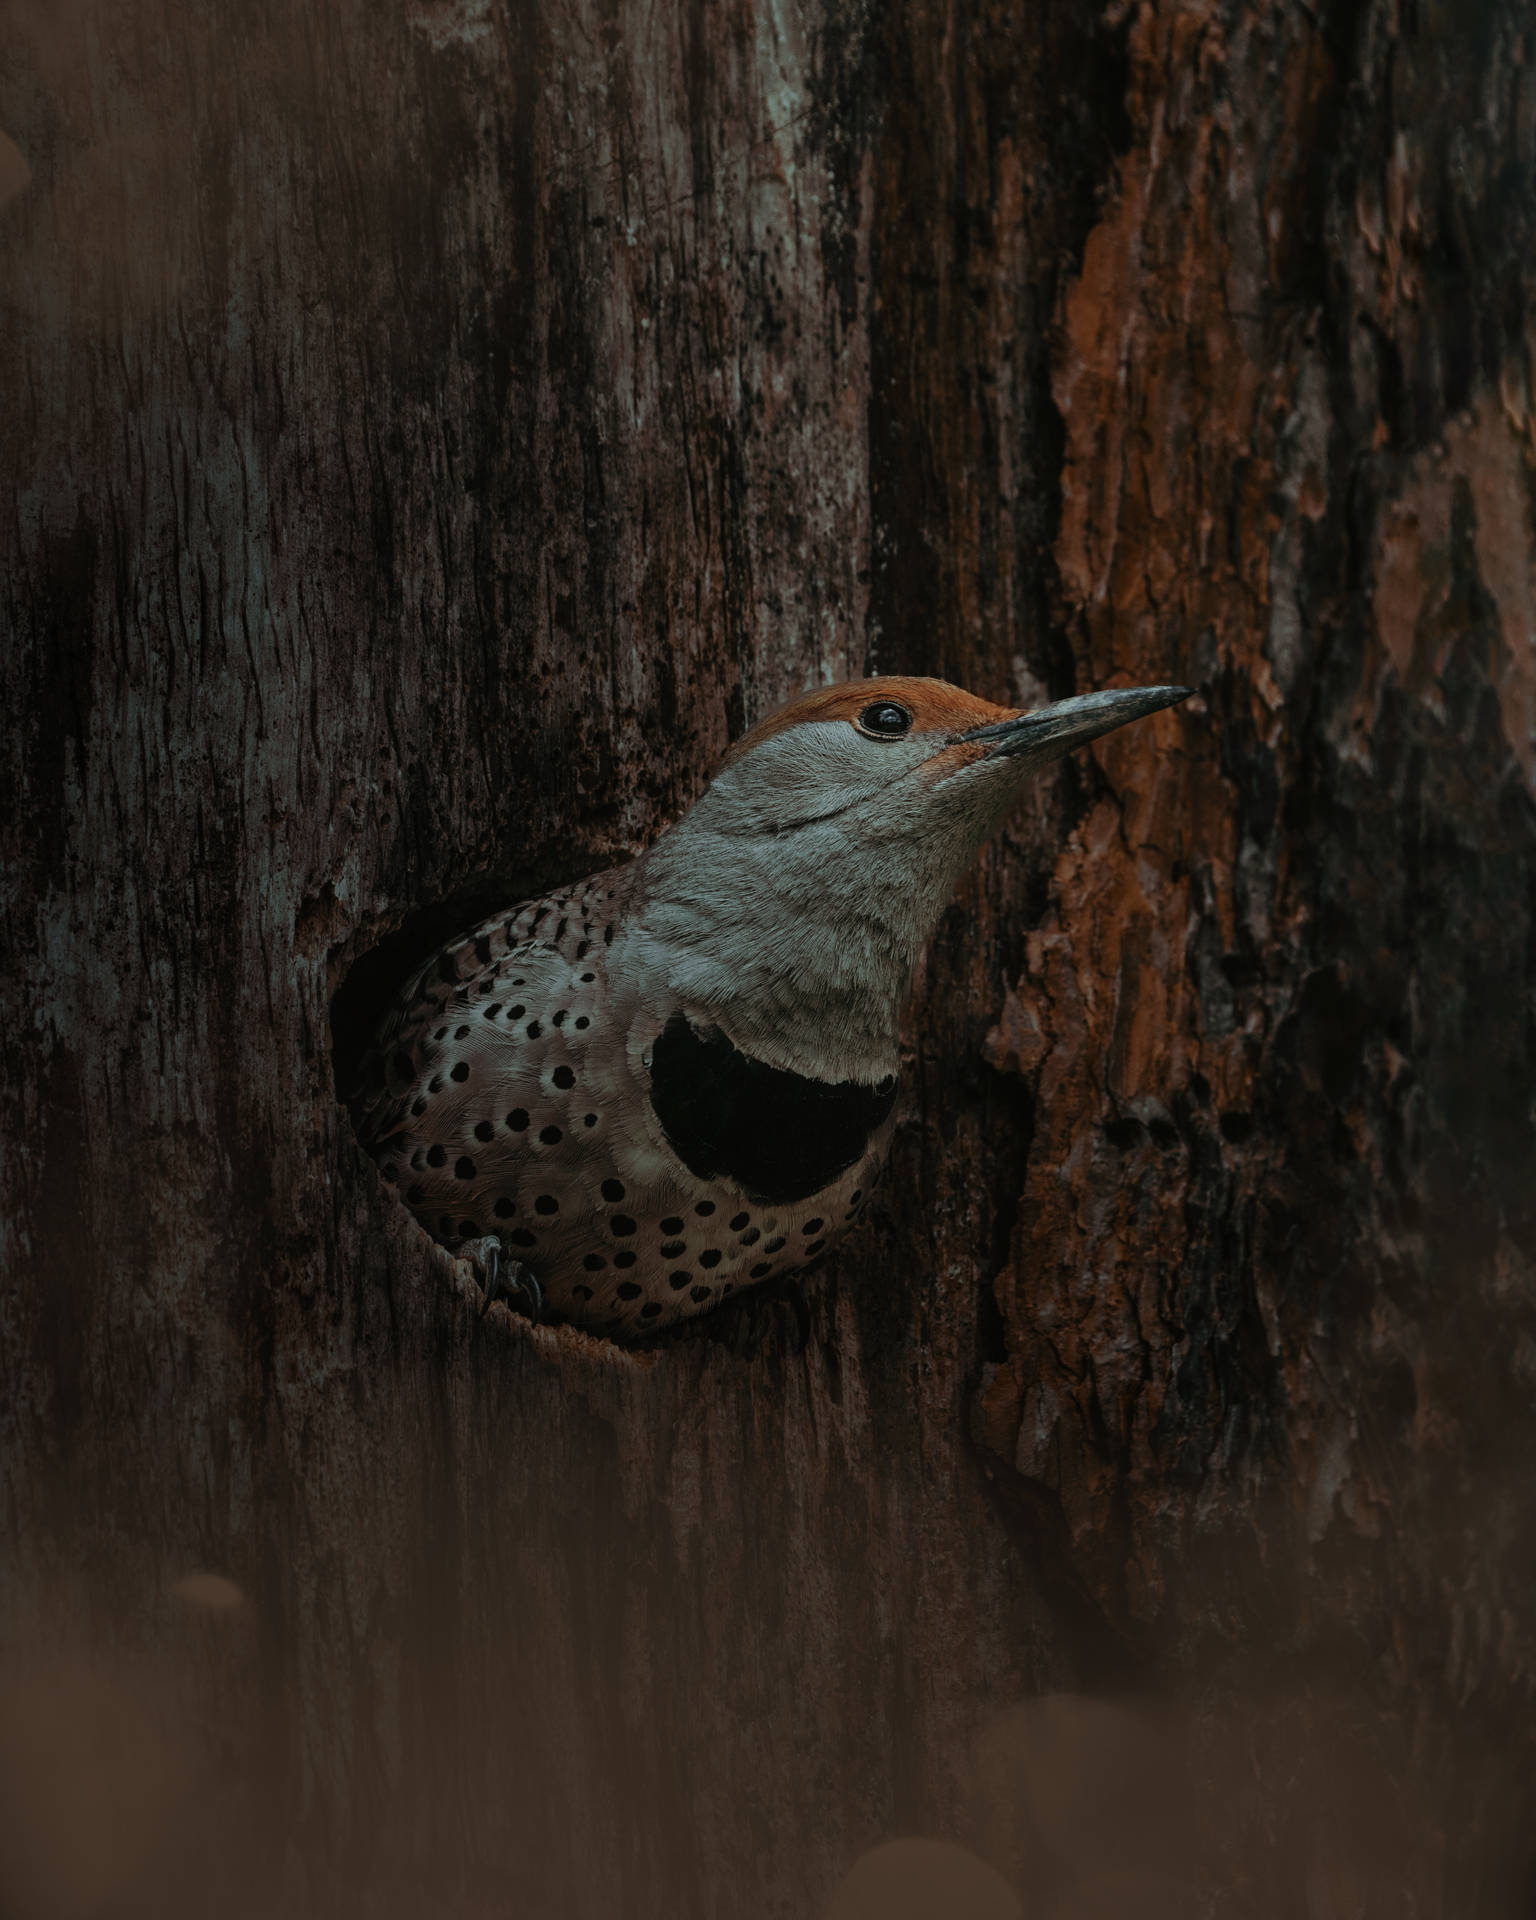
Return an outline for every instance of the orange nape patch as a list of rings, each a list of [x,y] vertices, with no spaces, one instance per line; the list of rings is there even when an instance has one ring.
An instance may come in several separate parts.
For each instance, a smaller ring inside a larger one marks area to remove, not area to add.
[[[897,701],[914,715],[913,732],[948,735],[1013,717],[1019,710],[996,705],[940,680],[914,676],[889,675],[846,682],[803,695],[754,726],[730,748],[721,766],[728,766],[771,736],[800,724],[844,720],[851,724],[868,705],[883,700]]]

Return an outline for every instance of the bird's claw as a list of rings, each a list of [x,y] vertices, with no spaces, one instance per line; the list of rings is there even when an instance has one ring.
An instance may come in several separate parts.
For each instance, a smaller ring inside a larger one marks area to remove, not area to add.
[[[487,1237],[466,1250],[481,1279],[483,1292],[481,1315],[482,1319],[498,1299],[506,1300],[510,1308],[519,1295],[525,1303],[523,1313],[537,1325],[545,1307],[542,1290],[534,1274],[520,1262],[507,1254],[500,1240],[493,1236]]]

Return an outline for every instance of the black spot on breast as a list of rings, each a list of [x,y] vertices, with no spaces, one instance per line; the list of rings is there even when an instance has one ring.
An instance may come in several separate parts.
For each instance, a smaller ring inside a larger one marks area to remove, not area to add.
[[[871,1135],[889,1114],[895,1095],[894,1083],[884,1091],[851,1083],[825,1083],[769,1066],[741,1052],[718,1030],[697,1031],[682,1013],[674,1015],[654,1044],[651,1073],[652,1107],[675,1151],[700,1179],[731,1178],[751,1196],[764,1202],[793,1202],[820,1191],[863,1155]]]
[[[460,1061],[451,1070],[451,1077],[455,1082],[462,1083],[469,1077],[470,1070],[467,1063]]]
[[[619,1285],[616,1290],[618,1298],[628,1301],[639,1297],[641,1289],[637,1283],[627,1282]]]
[[[474,940],[474,950],[477,958],[482,965],[488,965],[492,957],[492,950],[489,938],[481,934]]]

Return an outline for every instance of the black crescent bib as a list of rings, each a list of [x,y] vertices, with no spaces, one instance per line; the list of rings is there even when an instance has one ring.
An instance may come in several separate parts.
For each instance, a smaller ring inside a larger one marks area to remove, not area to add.
[[[806,1199],[824,1188],[862,1156],[872,1135],[888,1116],[897,1094],[894,1075],[876,1087],[819,1081],[767,1065],[738,1050],[718,1028],[695,1029],[684,1014],[676,1013],[656,1040],[651,1063],[651,1104],[667,1138],[685,1165],[701,1179],[730,1178],[755,1201],[787,1204]]]

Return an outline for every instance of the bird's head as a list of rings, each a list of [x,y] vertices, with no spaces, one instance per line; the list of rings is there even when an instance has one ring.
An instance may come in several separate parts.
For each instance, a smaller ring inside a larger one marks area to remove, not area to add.
[[[884,675],[817,690],[762,721],[732,747],[714,780],[688,815],[652,850],[649,923],[679,958],[684,988],[740,1027],[770,1028],[735,1036],[800,1071],[798,1035],[805,1022],[792,1003],[818,1001],[845,1040],[836,1077],[878,1078],[890,1068],[897,1012],[916,958],[959,879],[1033,774],[1089,740],[1187,698],[1187,687],[1151,687],[1089,693],[1028,712],[1000,707],[939,680]]]
[[[949,845],[956,837],[984,836],[1013,802],[1025,780],[1075,747],[1188,697],[1188,688],[1156,687],[1090,693],[1030,711],[1002,708],[939,680],[887,675],[848,683],[804,695],[755,727],[731,749],[711,789],[711,812],[734,816],[736,830],[784,841],[840,822],[834,832],[873,851],[913,838]],[[980,839],[955,851],[963,867]]]

